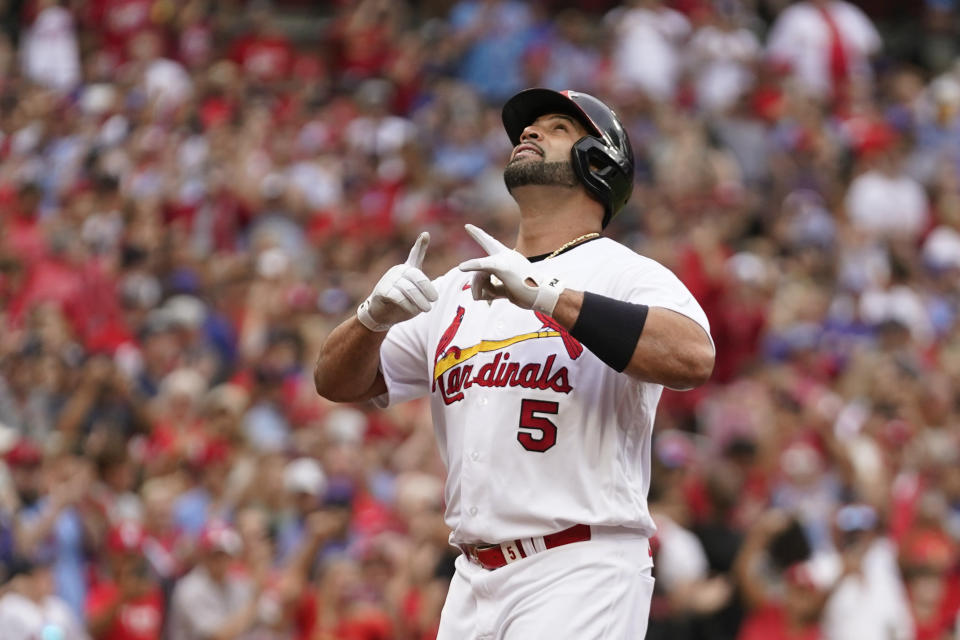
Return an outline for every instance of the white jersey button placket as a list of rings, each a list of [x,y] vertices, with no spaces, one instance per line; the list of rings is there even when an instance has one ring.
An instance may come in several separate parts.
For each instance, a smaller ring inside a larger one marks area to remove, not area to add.
[[[468,429],[463,436],[463,442],[461,470],[463,481],[461,488],[461,495],[464,506],[464,514],[468,520],[476,517],[480,510],[479,505],[482,499],[481,495],[484,473],[481,460],[481,448],[485,433],[479,429]],[[477,393],[477,397],[471,400],[479,407],[488,404],[488,399],[481,393]],[[479,388],[473,391],[480,392]]]

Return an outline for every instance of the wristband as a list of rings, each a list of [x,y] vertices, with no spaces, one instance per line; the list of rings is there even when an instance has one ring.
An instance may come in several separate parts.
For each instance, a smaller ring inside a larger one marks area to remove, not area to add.
[[[372,316],[369,311],[370,301],[368,297],[357,309],[357,318],[366,328],[373,332],[383,332],[388,330],[391,325],[378,323]]]
[[[541,312],[547,315],[552,316],[559,298],[565,288],[558,278],[552,277],[549,281],[543,284],[539,285],[536,296],[532,304],[532,310]]]
[[[628,365],[643,331],[649,309],[647,305],[630,303],[585,291],[579,315],[570,333],[603,362],[618,372],[622,372]]]

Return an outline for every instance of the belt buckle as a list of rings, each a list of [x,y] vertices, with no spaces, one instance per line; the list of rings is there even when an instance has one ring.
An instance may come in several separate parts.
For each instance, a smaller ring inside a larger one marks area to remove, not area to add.
[[[474,562],[479,566],[490,571],[492,569],[480,559],[480,553],[496,548],[500,548],[500,544],[476,544],[471,546],[471,555]]]
[[[469,559],[476,564],[480,564],[477,551],[478,551],[478,546],[474,544],[464,544],[462,546],[463,550]]]
[[[490,570],[491,568],[486,565],[480,558],[480,553],[484,552],[499,546],[494,544],[478,544],[474,546],[474,558],[477,565],[485,569]]]

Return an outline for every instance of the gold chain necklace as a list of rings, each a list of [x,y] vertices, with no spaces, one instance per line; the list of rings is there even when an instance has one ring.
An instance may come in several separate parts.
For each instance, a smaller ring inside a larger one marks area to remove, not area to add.
[[[592,232],[580,236],[564,244],[544,259],[548,260],[557,256],[565,250],[578,244],[600,236],[599,232]]]

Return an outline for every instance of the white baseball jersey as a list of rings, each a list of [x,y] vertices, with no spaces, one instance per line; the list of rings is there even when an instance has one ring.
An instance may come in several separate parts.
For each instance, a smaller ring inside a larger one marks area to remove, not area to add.
[[[646,504],[650,475],[651,433],[662,386],[638,381],[607,366],[546,315],[519,308],[507,300],[473,301],[470,289],[471,274],[454,269],[434,281],[440,297],[431,310],[391,328],[381,348],[380,367],[389,391],[375,400],[380,407],[429,394],[436,436],[448,474],[445,487],[446,517],[453,543],[493,543],[554,533],[576,524],[631,527],[648,536],[656,531]],[[537,275],[560,278],[565,287],[675,311],[695,320],[709,334],[707,316],[685,286],[668,269],[612,240],[601,237],[534,265]]]

